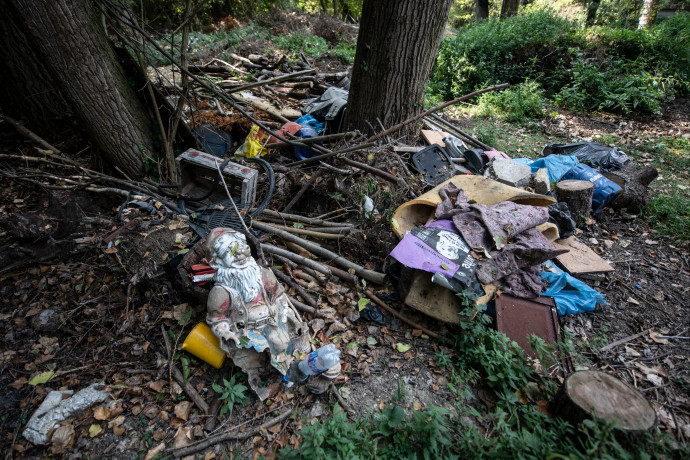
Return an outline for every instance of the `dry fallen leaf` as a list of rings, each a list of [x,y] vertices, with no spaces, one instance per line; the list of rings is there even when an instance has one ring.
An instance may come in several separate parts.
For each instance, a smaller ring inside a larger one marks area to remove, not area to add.
[[[110,411],[109,407],[101,406],[94,409],[94,417],[96,420],[103,421],[108,419],[110,415]]]
[[[189,401],[182,401],[175,406],[174,410],[175,416],[185,421],[187,421],[192,408],[192,403]]]
[[[152,460],[157,455],[165,449],[165,443],[161,442],[159,445],[149,450],[146,455],[144,459],[145,460]]]
[[[91,438],[95,437],[102,433],[103,429],[100,424],[92,424],[89,428],[89,434]]]
[[[118,427],[123,424],[125,420],[125,416],[121,415],[116,417],[108,423],[108,428]]]
[[[650,331],[650,337],[654,342],[662,344],[668,344],[668,340],[663,338],[658,337],[662,334],[656,331]]]
[[[64,453],[73,446],[76,436],[75,431],[72,425],[64,425],[57,428],[53,433],[51,439],[51,453],[56,455]]]

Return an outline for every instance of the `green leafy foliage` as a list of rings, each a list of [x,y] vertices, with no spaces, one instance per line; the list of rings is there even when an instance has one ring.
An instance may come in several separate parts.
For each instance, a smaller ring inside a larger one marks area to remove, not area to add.
[[[670,196],[662,195],[657,195],[652,198],[648,206],[644,212],[645,217],[661,231],[664,235],[681,240],[690,240],[690,199],[684,195],[678,194],[674,194]]]
[[[237,382],[237,375],[233,375],[230,380],[223,379],[223,386],[216,383],[211,384],[214,391],[220,394],[219,399],[223,401],[223,404],[219,412],[219,416],[221,417],[226,413],[232,413],[235,404],[240,403],[245,406],[248,401],[248,396],[246,395],[247,387]]]
[[[552,11],[534,11],[502,20],[495,19],[472,23],[457,30],[457,34],[443,39],[429,87],[432,97],[453,98],[488,85],[507,82],[514,84],[538,79],[546,95],[554,96],[558,103],[579,110],[603,110],[622,113],[641,112],[656,113],[662,102],[679,94],[686,94],[690,89],[690,14],[679,14],[648,30],[631,30],[602,27],[583,29],[576,23],[562,18]]]
[[[298,450],[293,450],[287,447],[280,451],[279,458],[290,459],[316,459],[353,460],[374,458],[374,448],[371,442],[371,433],[365,428],[366,422],[362,420],[352,423],[348,421],[346,413],[337,406],[335,406],[333,417],[307,426],[299,432],[303,439]]]
[[[540,118],[544,116],[543,109],[545,102],[543,91],[538,83],[530,80],[508,88],[502,91],[491,92],[483,94],[479,99],[478,103],[482,114],[486,116],[493,116],[510,122],[521,121],[532,118]]]

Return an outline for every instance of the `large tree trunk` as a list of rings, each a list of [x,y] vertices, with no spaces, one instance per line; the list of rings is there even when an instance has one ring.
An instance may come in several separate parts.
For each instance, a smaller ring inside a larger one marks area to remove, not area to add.
[[[0,62],[4,62],[4,71],[0,72],[0,105],[6,114],[21,114],[25,125],[31,129],[45,134],[56,135],[64,130],[65,126],[67,106],[58,88],[54,85],[50,73],[41,60],[29,58],[33,55],[32,48],[24,31],[17,26],[17,19],[11,15],[7,8],[3,8],[3,14],[0,14]],[[21,91],[16,91],[17,85],[21,85]]]
[[[415,0],[364,0],[346,116],[346,127],[370,132],[369,123],[379,129],[377,117],[385,127],[389,127],[419,113],[423,108],[424,91],[431,72],[453,0],[440,0],[433,2],[422,2]],[[406,132],[412,132],[416,127],[410,126]]]
[[[29,65],[36,67],[44,66],[46,72],[39,76],[27,76],[24,80],[16,81],[3,91],[25,94],[37,85],[34,78],[44,79],[48,76],[87,133],[103,160],[132,177],[140,177],[143,171],[143,158],[153,153],[151,120],[144,105],[130,86],[103,29],[98,22],[93,5],[87,0],[0,0],[4,13],[17,20],[17,28],[25,31],[31,50],[23,58],[35,62]],[[37,102],[48,101],[55,95],[43,92]],[[3,42],[2,47],[14,46],[12,42]],[[16,61],[9,66],[18,66]]]
[[[590,27],[594,25],[596,17],[601,1],[602,0],[590,0],[587,6],[586,27]]]
[[[477,0],[475,1],[476,11],[476,18],[479,19],[484,19],[489,17],[489,0]]]
[[[503,18],[511,16],[517,13],[519,5],[519,0],[503,0],[501,8],[500,17]]]
[[[641,11],[639,20],[638,29],[646,29],[655,24],[659,5],[659,0],[644,0]]]

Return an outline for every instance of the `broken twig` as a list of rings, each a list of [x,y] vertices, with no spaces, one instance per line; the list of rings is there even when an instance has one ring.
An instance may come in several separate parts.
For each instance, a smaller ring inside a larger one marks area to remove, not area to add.
[[[253,221],[253,226],[258,229],[264,231],[280,236],[286,241],[290,241],[303,247],[309,251],[320,256],[325,257],[331,260],[336,264],[349,269],[353,269],[357,275],[375,284],[383,284],[385,278],[385,274],[366,269],[331,251],[314,244],[285,231],[276,228],[264,223]]]
[[[390,307],[384,302],[376,296],[371,288],[366,290],[366,295],[375,303],[380,307],[385,309],[385,310],[393,315],[397,318],[411,326],[416,329],[419,329],[431,337],[438,338],[439,336],[438,334],[423,327],[412,321],[396,311]]]

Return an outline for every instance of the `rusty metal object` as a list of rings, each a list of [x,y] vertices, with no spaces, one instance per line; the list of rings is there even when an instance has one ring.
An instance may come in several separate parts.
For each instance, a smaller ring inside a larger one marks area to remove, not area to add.
[[[495,300],[497,330],[516,342],[523,350],[528,357],[537,358],[537,354],[531,347],[529,343],[529,336],[533,334],[541,338],[547,343],[552,345],[560,340],[560,331],[554,299],[542,296],[532,299],[519,298],[506,294],[501,294]],[[562,363],[567,375],[573,371],[572,363],[568,357],[562,357]],[[555,365],[548,369],[549,375],[559,374],[560,370]]]

